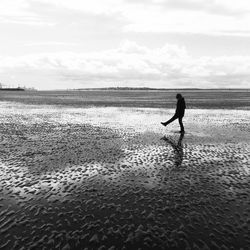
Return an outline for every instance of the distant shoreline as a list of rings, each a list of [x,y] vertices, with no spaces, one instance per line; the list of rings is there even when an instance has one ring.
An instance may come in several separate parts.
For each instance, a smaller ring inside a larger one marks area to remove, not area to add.
[[[16,88],[0,88],[0,91],[25,91],[25,89],[23,88],[18,88],[20,87]]]
[[[119,88],[113,87],[109,87],[107,88],[88,88],[70,89],[64,89],[46,90],[38,90],[41,91],[250,91],[250,88],[210,88],[206,89],[200,88],[142,88],[138,87],[133,88],[125,87],[117,87]]]
[[[42,89],[42,90],[27,88],[23,88],[17,87],[19,88],[0,88],[0,91],[29,91],[50,92],[57,91],[61,92],[80,91],[165,91],[178,92],[185,91],[190,92],[188,91],[201,92],[214,92],[219,91],[217,92],[226,91],[232,92],[235,91],[243,92],[242,91],[250,92],[250,88],[199,88],[159,88],[139,87],[116,87],[96,88],[86,88],[66,89]]]

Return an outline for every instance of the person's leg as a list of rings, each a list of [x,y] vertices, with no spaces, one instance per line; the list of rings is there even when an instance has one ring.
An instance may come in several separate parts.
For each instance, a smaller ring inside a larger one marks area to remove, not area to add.
[[[181,128],[181,132],[185,133],[183,132],[185,132],[182,120],[183,118],[183,116],[179,116],[178,118],[180,127]]]
[[[165,122],[161,122],[163,123],[161,124],[165,126],[169,124],[178,118],[179,117],[175,114],[172,118]]]

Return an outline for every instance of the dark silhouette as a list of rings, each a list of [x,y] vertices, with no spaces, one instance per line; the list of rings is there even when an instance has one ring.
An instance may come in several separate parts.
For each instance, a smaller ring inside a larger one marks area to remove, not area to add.
[[[181,166],[183,159],[183,148],[182,141],[184,137],[184,133],[181,133],[177,143],[172,139],[170,138],[168,138],[165,136],[161,139],[167,142],[167,143],[171,145],[174,150],[174,152],[175,156],[174,154],[175,164],[173,164],[177,167]]]
[[[177,94],[176,97],[177,101],[177,105],[175,113],[173,117],[169,120],[165,122],[161,122],[162,125],[165,126],[172,122],[178,118],[181,130],[180,133],[185,133],[185,132],[182,120],[184,116],[186,107],[185,100],[182,96],[181,94]]]

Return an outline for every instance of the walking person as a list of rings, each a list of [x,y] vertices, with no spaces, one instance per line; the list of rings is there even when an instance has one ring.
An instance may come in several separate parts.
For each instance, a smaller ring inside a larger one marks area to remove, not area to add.
[[[185,100],[182,96],[182,95],[178,93],[176,96],[177,102],[176,110],[174,116],[172,118],[165,122],[161,122],[162,125],[165,126],[166,126],[178,118],[179,123],[180,127],[181,128],[180,133],[185,133],[185,132],[182,120],[183,119],[186,107]]]

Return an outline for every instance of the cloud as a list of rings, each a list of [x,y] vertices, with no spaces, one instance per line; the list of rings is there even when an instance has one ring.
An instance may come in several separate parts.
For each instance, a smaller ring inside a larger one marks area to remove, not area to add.
[[[73,0],[37,0],[34,2],[40,2],[47,3],[54,6],[58,9],[63,8],[72,11],[76,11],[97,16],[101,15],[110,16],[114,21],[113,25],[116,25],[116,21],[118,16],[123,20],[122,32],[152,32],[163,33],[167,32],[174,33],[192,33],[197,34],[246,36],[250,36],[250,2],[243,0],[236,1],[224,0],[132,0],[93,0],[89,1]]]
[[[25,44],[23,45],[28,47],[37,46],[75,46],[79,44],[75,43],[63,42],[55,41],[49,41],[45,42],[28,42]]]
[[[250,5],[249,1],[243,0],[231,1],[233,0],[93,0],[89,1],[75,0],[1,0],[0,5],[0,22],[22,24],[28,25],[53,26],[57,24],[62,25],[66,22],[65,16],[70,18],[66,20],[72,23],[82,24],[90,22],[90,26],[95,24],[95,20],[104,20],[98,24],[103,23],[103,28],[108,30],[112,27],[119,27],[120,31],[125,33],[130,32],[145,32],[168,33],[187,33],[213,35],[242,36],[250,36]]]
[[[41,26],[46,25],[54,25],[54,23],[50,22],[49,21],[44,19],[39,15],[31,11],[30,10],[30,1],[28,0],[11,0],[13,1],[5,0],[1,0],[0,5],[0,23],[25,24],[24,25],[37,25]]]
[[[248,1],[244,0],[233,1],[231,0],[93,0],[89,1],[75,0],[25,0],[30,3],[35,3],[40,2],[40,3],[53,5],[57,7],[62,7],[73,10],[80,10],[84,12],[99,14],[105,14],[116,13],[118,12],[123,14],[126,12],[139,7],[142,8],[151,8],[158,7],[167,9],[171,11],[175,10],[198,11],[215,13],[219,15],[229,15],[248,14],[250,11],[250,5]]]
[[[237,15],[248,14],[250,11],[250,6],[248,2],[244,0],[235,1],[225,0],[125,0],[125,2],[127,2],[131,4],[135,3],[140,4],[145,4],[153,6],[157,6],[165,8],[171,10],[177,10],[196,11],[205,12],[220,15]]]
[[[169,44],[157,49],[152,49],[142,46],[130,41],[125,41],[119,48],[111,50],[106,50],[101,52],[81,53],[64,52],[58,53],[38,54],[19,57],[5,57],[0,59],[0,70],[2,75],[18,73],[18,76],[23,76],[32,75],[34,79],[37,74],[36,87],[40,88],[44,88],[42,81],[39,81],[39,77],[50,79],[52,77],[55,84],[55,78],[59,85],[63,82],[64,86],[72,87],[71,82],[80,87],[86,87],[95,86],[102,87],[104,83],[108,86],[119,85],[130,85],[158,87],[219,87],[223,86],[232,87],[242,86],[243,87],[250,87],[250,84],[246,81],[250,80],[250,56],[232,56],[211,58],[207,57],[194,58],[187,52],[185,48],[175,45]]]
[[[150,5],[143,5],[142,1],[137,1],[139,6],[132,8],[128,11],[123,13],[126,18],[129,22],[124,28],[125,31],[162,33],[185,33],[212,35],[240,35],[249,36],[250,26],[250,16],[245,13],[249,14],[250,4],[241,8],[237,8],[233,5],[223,5],[218,3],[213,5],[211,1],[206,2],[202,1],[186,1],[182,0],[174,1],[162,1],[154,2]]]

